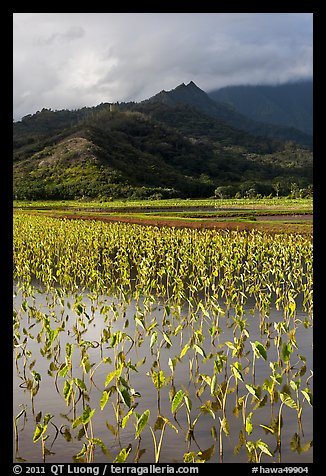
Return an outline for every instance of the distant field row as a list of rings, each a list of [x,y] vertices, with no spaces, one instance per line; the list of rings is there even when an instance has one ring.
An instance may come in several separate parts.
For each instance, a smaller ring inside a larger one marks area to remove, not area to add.
[[[311,234],[313,230],[312,199],[259,199],[253,200],[243,199],[233,200],[173,200],[90,202],[65,201],[55,202],[14,202],[14,211],[19,214],[41,214],[62,219],[97,220],[108,222],[121,222],[145,225],[158,226],[217,229],[242,230],[250,231],[254,229],[271,233],[290,233]]]
[[[299,199],[285,198],[275,198],[268,199],[188,199],[149,200],[140,200],[132,201],[126,200],[104,201],[72,201],[68,200],[60,201],[13,201],[14,208],[43,209],[79,209],[92,210],[99,209],[103,210],[108,209],[128,209],[139,208],[143,209],[174,208],[214,208],[218,209],[229,208],[256,209],[260,210],[264,209],[281,210],[304,211],[311,212],[313,207],[313,200],[310,198]]]

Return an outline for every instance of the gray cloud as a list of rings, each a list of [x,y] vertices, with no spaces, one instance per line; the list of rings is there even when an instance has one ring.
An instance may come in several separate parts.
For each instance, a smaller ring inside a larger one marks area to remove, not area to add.
[[[23,116],[46,107],[56,109],[89,106],[108,101],[142,100],[164,89],[169,90],[183,82],[195,81],[197,85],[206,91],[227,85],[242,84],[262,84],[279,83],[312,77],[312,14],[306,13],[133,13],[15,13],[14,18],[14,119],[19,119]]]

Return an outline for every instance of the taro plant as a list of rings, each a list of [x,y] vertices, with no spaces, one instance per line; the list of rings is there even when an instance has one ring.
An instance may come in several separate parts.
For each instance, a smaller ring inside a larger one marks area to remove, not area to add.
[[[261,459],[264,454],[273,457],[273,453],[268,444],[259,439],[260,440],[254,441],[247,441],[246,444],[246,448],[248,456],[248,461],[251,463],[260,463]]]
[[[90,463],[94,462],[94,450],[96,446],[100,447],[106,456],[111,457],[111,456],[107,448],[101,439],[94,437],[94,432],[93,428],[92,419],[96,409],[92,409],[88,404],[86,404],[82,414],[73,421],[72,425],[72,429],[76,429],[80,426],[82,426],[82,430],[79,435],[79,440],[83,434],[87,440],[83,444],[82,450],[78,454],[74,455],[74,461],[79,462],[83,462]]]
[[[15,459],[18,461],[26,461],[19,457],[19,433],[17,424],[18,420],[22,417],[24,417],[24,421],[22,429],[19,431],[23,431],[24,429],[27,417],[26,416],[26,409],[27,409],[26,405],[19,405],[23,408],[22,409],[14,418],[14,426],[15,446]]]
[[[49,438],[49,436],[46,432],[50,421],[53,417],[53,415],[47,413],[44,417],[42,423],[37,423],[33,438],[33,442],[35,443],[40,440],[41,440],[42,446],[42,459],[44,463],[46,459],[47,454],[48,455],[52,453],[47,449],[45,445],[45,441]]]

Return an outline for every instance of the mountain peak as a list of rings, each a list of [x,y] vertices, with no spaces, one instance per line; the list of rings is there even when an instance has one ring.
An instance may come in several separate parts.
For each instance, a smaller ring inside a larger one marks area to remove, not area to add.
[[[182,83],[175,88],[170,91],[171,93],[176,90],[192,91],[195,92],[195,91],[200,92],[206,94],[203,90],[198,87],[193,81],[190,81],[188,84]]]
[[[190,81],[187,86],[188,88],[192,88],[201,89],[192,81]]]
[[[197,86],[192,80],[188,84],[182,83],[173,89],[169,90],[170,91],[163,90],[159,93],[149,99],[151,101],[157,101],[172,105],[178,103],[188,104],[193,106],[197,105],[198,107],[198,102],[203,102],[213,103],[213,102],[204,91]]]

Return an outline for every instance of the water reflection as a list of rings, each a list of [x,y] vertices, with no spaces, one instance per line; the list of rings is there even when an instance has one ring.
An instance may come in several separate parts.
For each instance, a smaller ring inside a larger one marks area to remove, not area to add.
[[[164,427],[159,462],[184,462],[185,454],[210,455],[208,462],[248,462],[246,443],[262,440],[276,454],[272,457],[263,451],[261,462],[279,461],[276,434],[268,430],[277,416],[281,402],[279,397],[272,405],[266,389],[266,379],[276,378],[286,367],[285,336],[292,335],[292,348],[287,371],[282,375],[282,384],[275,383],[276,390],[287,389],[296,398],[291,382],[300,380],[299,401],[302,406],[299,421],[297,410],[283,405],[281,432],[282,442],[281,461],[292,463],[312,462],[312,449],[303,448],[312,440],[312,409],[301,392],[308,384],[312,390],[312,327],[303,325],[306,314],[297,311],[296,322],[278,339],[276,323],[283,321],[283,313],[274,309],[266,320],[262,335],[259,317],[248,301],[240,320],[234,310],[220,314],[217,322],[205,309],[189,314],[189,306],[166,309],[163,302],[133,301],[129,304],[103,295],[94,299],[91,294],[69,296],[35,292],[35,296],[25,297],[16,289],[14,338],[15,346],[13,399],[16,426],[14,446],[14,459],[32,462],[73,462],[73,456],[81,453],[87,442],[95,438],[104,444],[95,444],[92,456],[96,462],[107,462],[109,452],[113,461],[123,448],[131,451],[127,462],[154,462],[157,455],[154,440],[158,443]],[[140,418],[149,409],[151,419],[136,440],[135,430]],[[85,408],[96,409],[89,423],[72,426],[78,417],[85,417]],[[184,396],[174,415],[171,410],[173,397],[180,390]],[[247,385],[259,386],[260,396],[249,395],[246,400],[247,408],[244,414],[244,398],[249,391]],[[269,354],[266,360],[252,346],[256,341],[261,342]],[[45,429],[45,441],[34,436],[37,425]],[[236,363],[240,364],[239,370],[243,380],[237,380],[231,370]],[[277,363],[282,359],[281,365],[275,365],[274,374],[269,363]],[[45,426],[44,419],[47,414],[53,416]],[[105,403],[103,399],[106,390],[109,394]],[[169,421],[158,420],[158,415]],[[222,426],[223,414],[227,416]],[[247,432],[251,423],[252,433]],[[237,343],[238,349],[231,348]]]

